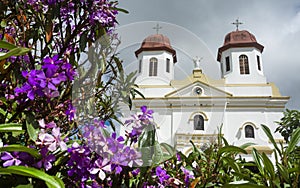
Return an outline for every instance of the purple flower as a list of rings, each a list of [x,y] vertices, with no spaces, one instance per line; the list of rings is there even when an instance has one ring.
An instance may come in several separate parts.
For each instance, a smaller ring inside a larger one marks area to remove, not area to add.
[[[132,115],[132,118],[128,120],[125,121],[125,125],[132,125],[132,129],[131,132],[127,132],[127,134],[126,136],[130,138],[133,143],[136,143],[139,137],[142,133],[146,126],[148,126],[152,124],[152,120],[153,116],[152,117],[153,111],[154,110],[148,110],[146,106],[142,106],[141,108],[142,114],[136,115]]]
[[[159,166],[157,166],[156,169],[156,174],[159,179],[159,181],[162,185],[166,180],[167,182],[170,177],[165,170],[164,170]]]
[[[107,177],[106,176],[105,172],[111,172],[111,165],[109,160],[105,158],[102,161],[99,157],[95,162],[93,167],[89,170],[91,174],[98,174],[98,177],[102,180],[103,180]]]
[[[46,129],[48,129],[53,128],[58,126],[56,125],[55,122],[52,121],[52,122],[45,124],[44,119],[42,119],[38,121],[41,128]]]
[[[90,170],[93,166],[92,165],[94,164],[91,157],[92,157],[91,152],[89,148],[85,146],[80,146],[78,143],[74,142],[71,148],[68,149],[68,153],[70,154],[70,158],[67,164],[69,168],[68,172],[67,172],[70,177],[74,178],[75,181],[84,182],[90,178]]]
[[[74,120],[75,117],[76,119],[76,109],[72,104],[70,101],[67,109],[65,112],[65,113],[67,116],[69,120],[70,121]]]
[[[49,75],[54,75],[57,71],[59,68],[59,66],[64,62],[61,60],[59,60],[59,56],[58,55],[54,55],[53,58],[52,58],[48,56],[43,59],[43,64],[42,68],[46,70],[46,74]]]
[[[181,157],[179,153],[176,153],[176,155],[177,161],[181,161]]]
[[[184,181],[187,187],[189,186],[191,178],[192,179],[194,179],[194,175],[193,172],[188,170],[183,167],[179,168],[181,169],[185,176],[184,179]]]
[[[6,161],[3,163],[3,167],[6,167],[16,165],[16,166],[23,165],[32,164],[33,160],[32,156],[27,153],[23,152],[14,152],[8,153],[10,152],[4,152],[1,156],[1,160]]]
[[[16,96],[23,93],[27,93],[27,97],[32,100],[34,100],[36,94],[37,95],[43,98],[44,94],[43,89],[44,88],[46,87],[45,76],[43,72],[39,70],[33,70],[29,72],[25,71],[22,71],[22,76],[26,78],[27,78],[27,82],[21,87],[20,88],[16,88],[15,91]]]
[[[41,160],[37,162],[35,166],[38,168],[40,168],[45,167],[43,168],[47,171],[52,168],[52,162],[56,161],[55,160],[55,156],[52,154],[47,155],[48,153],[48,149],[44,147],[44,148],[41,149],[40,154],[42,155],[42,159]]]
[[[135,168],[137,169],[132,170],[132,172],[131,172],[133,176],[137,176],[140,172],[140,168]]]
[[[51,150],[52,152],[56,150],[58,146],[59,146],[62,151],[67,150],[67,148],[66,144],[62,139],[61,141],[61,137],[60,128],[59,127],[55,127],[53,128],[52,129],[51,134],[50,134],[44,131],[46,130],[41,130],[41,132],[38,137],[38,141],[36,143],[37,145],[46,146],[50,152]]]
[[[7,161],[3,163],[3,167],[13,166],[14,165],[19,166],[22,162],[19,158],[19,157],[17,152],[10,153],[6,152],[5,151],[1,157],[1,160],[5,161]]]

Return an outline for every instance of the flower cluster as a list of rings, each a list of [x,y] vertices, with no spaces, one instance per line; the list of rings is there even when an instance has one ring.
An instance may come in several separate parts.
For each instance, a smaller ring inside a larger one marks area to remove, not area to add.
[[[53,58],[47,57],[43,59],[42,66],[42,70],[31,70],[30,72],[26,71],[22,71],[22,76],[27,80],[22,87],[16,88],[15,91],[16,97],[22,94],[26,94],[29,99],[33,100],[37,97],[46,97],[49,99],[54,98],[59,96],[58,86],[63,82],[69,80],[73,80],[74,78],[75,72],[70,64],[64,60],[59,60],[58,55],[53,56]]]
[[[137,115],[133,114],[131,119],[127,120],[126,119],[125,125],[129,126],[130,124],[132,127],[132,128],[131,132],[127,132],[127,137],[129,138],[135,143],[137,142],[138,138],[146,127],[152,124],[153,118],[152,113],[153,115],[153,110],[148,110],[146,106],[142,106],[141,108],[142,114]]]
[[[38,136],[38,141],[37,139],[36,144],[42,148],[46,148],[50,151],[53,152],[57,150],[58,148],[59,147],[62,151],[67,150],[67,146],[65,142],[62,140],[62,136],[60,132],[60,128],[53,122],[51,122],[47,124],[46,125],[43,119],[39,121],[40,128],[41,126],[40,132]]]
[[[166,185],[170,177],[170,174],[169,176],[165,170],[164,170],[159,166],[157,166],[156,169],[156,175],[158,178],[161,185]]]
[[[122,143],[125,140],[121,137],[116,137],[116,133],[114,133],[110,136],[104,136],[102,131],[103,127],[97,127],[93,125],[85,126],[84,131],[84,136],[88,144],[89,145],[79,145],[76,141],[68,151],[69,155],[70,153],[70,158],[67,164],[70,170],[68,170],[68,176],[70,176],[74,185],[84,187],[87,183],[92,181],[93,185],[97,184],[96,179],[97,178],[108,183],[111,181],[110,174],[120,174],[125,166],[129,166],[129,167],[142,165],[141,154],[134,149]],[[132,172],[137,174],[140,172],[136,170],[137,171]]]
[[[137,166],[142,166],[141,154],[131,147],[126,145],[122,136],[117,137],[116,133],[114,132],[109,136],[107,136],[108,133],[106,132],[106,137],[104,133],[106,130],[101,127],[97,127],[93,125],[85,125],[85,130],[83,135],[92,151],[95,151],[99,155],[104,158],[109,160],[112,164],[112,168],[118,175],[122,170],[122,166],[130,166],[128,167]]]

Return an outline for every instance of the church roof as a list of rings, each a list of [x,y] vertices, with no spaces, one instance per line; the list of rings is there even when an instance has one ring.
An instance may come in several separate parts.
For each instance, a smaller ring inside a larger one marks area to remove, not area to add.
[[[148,36],[144,39],[141,46],[135,53],[136,56],[143,51],[159,51],[163,50],[169,52],[173,55],[173,62],[175,63],[177,60],[176,56],[176,52],[171,46],[169,38],[161,34],[156,34]]]
[[[218,53],[217,60],[220,61],[221,55],[222,52],[230,48],[249,47],[254,47],[258,49],[261,53],[263,50],[264,46],[263,46],[257,42],[255,36],[249,32],[245,30],[241,30],[241,31],[238,30],[228,33],[225,37],[223,46],[218,49]]]

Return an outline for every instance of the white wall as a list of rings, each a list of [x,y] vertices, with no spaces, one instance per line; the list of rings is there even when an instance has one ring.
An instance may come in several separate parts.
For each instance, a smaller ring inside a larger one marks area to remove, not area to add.
[[[223,63],[222,69],[223,67],[223,73],[222,77],[224,77],[225,78],[225,82],[229,84],[246,83],[266,83],[266,79],[263,73],[263,63],[262,59],[261,54],[257,49],[252,47],[253,48],[233,48],[226,50],[222,53],[221,62],[222,63]],[[239,60],[239,56],[241,55],[245,55],[248,57],[249,69],[250,74],[245,74],[241,75],[240,73]],[[230,64],[231,70],[228,72],[226,72],[226,66],[225,59],[228,55],[230,58]],[[260,56],[261,71],[258,70],[257,61],[257,55]]]

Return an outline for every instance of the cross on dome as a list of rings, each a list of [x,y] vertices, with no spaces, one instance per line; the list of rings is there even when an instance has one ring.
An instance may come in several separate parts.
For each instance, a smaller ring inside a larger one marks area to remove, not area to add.
[[[236,19],[236,21],[231,24],[236,25],[236,31],[238,31],[239,24],[240,25],[244,24],[238,20],[240,19]]]
[[[159,29],[162,29],[161,25],[160,27],[158,22],[155,27],[152,28],[155,29],[156,29],[156,34],[160,33],[159,32]]]

